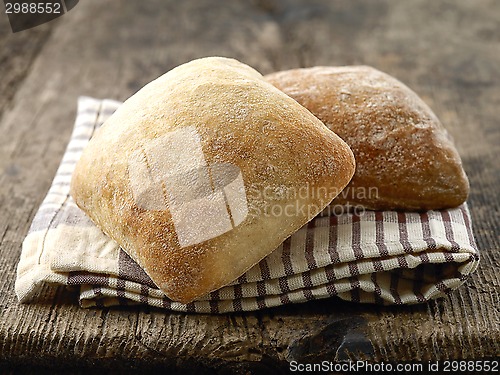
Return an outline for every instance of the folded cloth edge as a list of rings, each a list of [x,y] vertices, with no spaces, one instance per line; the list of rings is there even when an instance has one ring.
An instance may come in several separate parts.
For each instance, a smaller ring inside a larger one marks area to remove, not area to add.
[[[416,303],[441,296],[462,284],[465,280],[466,276],[475,271],[478,265],[479,257],[473,237],[468,208],[465,203],[461,208],[464,219],[465,226],[468,232],[469,244],[462,243],[457,247],[451,242],[451,249],[470,254],[468,259],[460,257],[465,263],[459,267],[466,273],[461,273],[462,277],[444,280],[433,293],[410,301],[404,296],[398,299],[393,296],[389,298],[386,290],[377,288],[377,282],[367,284],[363,277],[368,275],[371,279],[376,272],[363,274],[352,272],[346,279],[350,286],[352,293],[330,292],[317,296],[312,292],[307,292],[315,287],[319,289],[328,289],[325,284],[311,285],[311,280],[305,280],[302,274],[293,274],[288,276],[302,279],[302,285],[291,290],[289,286],[284,290],[290,290],[288,298],[291,302],[301,302],[312,299],[328,297],[332,295],[337,295],[344,299],[366,302]],[[18,266],[16,283],[15,287],[18,298],[21,302],[26,302],[35,296],[39,286],[48,283],[68,285],[68,274],[55,271],[46,264],[40,264],[41,254],[37,263],[28,268],[26,263],[30,260],[29,251],[25,250],[31,246],[43,247],[43,243],[30,244],[30,232],[24,242],[20,261]],[[120,103],[109,99],[99,100],[88,97],[79,97],[78,115],[75,122],[75,127],[62,161],[50,190],[46,197],[45,202],[51,193],[63,168],[63,162],[67,159],[71,149],[81,147],[74,144],[82,141],[80,129],[91,125],[93,129],[97,128],[112,112]],[[280,294],[267,294],[266,281],[274,279],[261,280],[253,282],[253,288],[257,290],[257,296],[253,297],[254,301],[246,306],[246,310],[251,310],[289,303],[284,293]],[[207,305],[195,307],[171,305],[167,308],[183,311],[206,312],[217,312],[238,311],[238,306],[234,307],[234,299],[231,310],[222,306],[227,300],[217,297],[207,301],[196,301],[195,303]],[[82,306],[88,306],[92,304],[89,300],[91,294],[100,288],[102,294],[98,293],[92,298],[96,301],[108,298],[110,302],[114,297],[112,291],[100,286],[90,287],[82,285],[81,300]],[[153,305],[157,304],[149,296],[150,292],[142,285],[140,290],[145,293],[135,296],[131,290],[120,288],[115,288],[118,301],[122,295],[126,298]],[[443,257],[443,262],[456,262],[458,258]],[[363,296],[363,291],[370,291],[372,298]],[[302,296],[295,301],[292,293],[298,293]],[[69,186],[64,201],[69,197]],[[161,307],[166,307],[165,302],[163,297]],[[261,302],[268,296],[269,302]],[[264,294],[259,293],[258,289],[264,290]],[[401,258],[396,258],[396,262],[401,262]],[[93,122],[88,122],[89,118],[93,118]],[[229,287],[234,287],[241,284],[234,284]],[[212,306],[221,305],[216,309]],[[243,286],[249,282],[242,282]],[[47,230],[51,227],[49,222]],[[354,268],[347,265],[348,269]],[[131,282],[125,280],[125,284]],[[108,109],[107,113],[103,108]],[[364,280],[359,280],[360,276]]]

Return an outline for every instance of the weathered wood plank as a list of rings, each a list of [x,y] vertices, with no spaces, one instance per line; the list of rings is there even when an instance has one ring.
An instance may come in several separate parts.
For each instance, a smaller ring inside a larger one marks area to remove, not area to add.
[[[498,189],[500,178],[497,156],[500,150],[498,119],[500,68],[500,38],[495,31],[500,11],[494,0],[438,2],[420,0],[412,2],[384,1],[333,2],[288,0],[232,1],[157,1],[139,2],[86,0],[52,26],[52,32],[38,38],[48,37],[33,62],[25,66],[26,76],[10,96],[2,94],[5,109],[0,128],[0,160],[0,363],[69,367],[98,365],[103,368],[125,369],[133,366],[175,368],[187,371],[223,371],[285,372],[290,360],[313,361],[349,358],[371,358],[388,361],[492,357],[500,352],[499,274],[500,254]],[[34,213],[46,193],[69,138],[78,95],[125,99],[147,82],[180,63],[209,54],[235,57],[265,73],[299,66],[324,65],[370,64],[401,79],[423,96],[454,135],[472,184],[470,203],[482,259],[480,269],[464,287],[444,299],[419,306],[383,307],[353,304],[334,299],[252,313],[217,316],[170,313],[146,307],[80,310],[74,293],[63,289],[47,290],[44,304],[18,305],[13,290],[16,266],[22,241]],[[350,352],[357,347],[365,354]]]
[[[53,27],[58,21],[45,24],[39,27],[27,30],[25,32],[13,34],[11,31],[7,16],[0,17],[0,84],[0,118],[5,109],[9,106],[19,86],[23,81],[37,55],[44,45]]]

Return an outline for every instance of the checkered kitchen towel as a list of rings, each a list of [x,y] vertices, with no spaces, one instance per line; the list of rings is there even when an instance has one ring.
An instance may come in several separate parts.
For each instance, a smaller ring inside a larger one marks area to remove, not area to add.
[[[439,297],[460,286],[477,267],[479,258],[471,229],[470,216],[466,204],[454,209],[416,213],[386,211],[382,212],[368,211],[358,215],[318,216],[290,237],[272,253],[233,283],[189,304],[182,304],[169,300],[134,261],[112,240],[100,231],[74,203],[69,194],[71,175],[79,156],[94,132],[119,106],[119,102],[81,97],[78,104],[78,114],[71,140],[47,196],[36,214],[23,246],[17,274],[16,293],[21,302],[34,301],[44,286],[49,283],[80,286],[80,302],[83,307],[141,303],[173,310],[206,313],[218,313],[255,310],[280,305],[336,296],[349,301],[388,304],[413,304]]]

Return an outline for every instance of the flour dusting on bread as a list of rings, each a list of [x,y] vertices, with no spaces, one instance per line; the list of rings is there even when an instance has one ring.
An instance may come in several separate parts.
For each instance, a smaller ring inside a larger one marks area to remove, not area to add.
[[[438,209],[458,206],[466,200],[469,189],[468,180],[463,170],[460,158],[449,135],[431,109],[412,90],[394,78],[369,66],[348,66],[344,67],[316,67],[278,72],[265,76],[267,80],[307,108],[333,131],[349,144],[356,158],[356,173],[347,188],[351,194],[342,194],[332,203],[361,205],[373,209],[398,209],[415,210]],[[378,193],[375,197],[363,193],[374,187]]]

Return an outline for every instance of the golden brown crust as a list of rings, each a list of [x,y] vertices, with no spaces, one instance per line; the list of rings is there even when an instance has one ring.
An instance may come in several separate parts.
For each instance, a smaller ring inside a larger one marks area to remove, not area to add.
[[[222,58],[204,58],[182,65],[150,83],[124,103],[91,140],[76,167],[72,180],[71,193],[76,202],[104,232],[117,241],[132,258],[137,261],[163,292],[173,300],[187,303],[234,280],[272,251],[285,239],[322,210],[348,183],[354,172],[354,159],[349,147],[302,106],[263,80],[258,72],[234,60]],[[189,235],[197,235],[195,227],[184,241],[180,236],[180,224],[189,226],[189,216],[196,222],[198,216],[205,219],[200,225],[217,224],[218,218],[205,216],[210,202],[202,199],[194,206],[198,213],[186,209],[190,198],[206,187],[196,179],[209,170],[215,187],[215,169],[218,165],[235,167],[241,174],[248,211],[239,223],[231,210],[233,229],[200,242],[189,242]],[[158,174],[165,165],[153,159],[163,159],[165,154],[202,165],[199,171],[186,170],[183,161],[175,164],[171,175],[162,183],[159,203],[141,200],[141,193],[148,195],[155,187],[145,178],[143,183],[136,185],[143,164],[147,173]],[[188,217],[184,222],[175,221],[173,206]],[[200,142],[202,154],[197,160],[193,143]],[[181,134],[174,143],[170,141],[171,134]],[[186,183],[175,183],[179,175],[186,179]],[[192,141],[184,142],[183,137],[187,134]],[[167,202],[164,208],[153,206]],[[309,210],[295,210],[295,205]],[[189,197],[179,203],[178,197]]]
[[[449,135],[429,107],[411,90],[399,81],[388,75],[368,66],[349,66],[345,67],[318,67],[278,72],[265,76],[266,80],[296,100],[308,109],[350,146],[356,158],[356,173],[347,188],[332,203],[362,205],[368,208],[381,210],[392,209],[416,210],[440,209],[458,206],[466,200],[469,190],[468,180],[463,170],[460,158]]]

